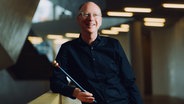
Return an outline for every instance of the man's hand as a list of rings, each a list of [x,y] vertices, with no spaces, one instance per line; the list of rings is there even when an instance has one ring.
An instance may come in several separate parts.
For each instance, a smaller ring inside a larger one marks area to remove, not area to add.
[[[82,92],[79,88],[75,88],[73,94],[73,96],[80,100],[81,102],[92,103],[94,102],[95,98],[94,98],[92,93],[86,92],[88,91]]]

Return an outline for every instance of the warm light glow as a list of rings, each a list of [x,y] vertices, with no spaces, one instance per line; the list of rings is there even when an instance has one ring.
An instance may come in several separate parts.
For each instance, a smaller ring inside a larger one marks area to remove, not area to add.
[[[129,30],[129,28],[125,28],[117,27],[111,27],[112,32],[113,31],[124,32],[128,32]]]
[[[164,25],[164,23],[152,22],[145,22],[144,25],[147,26],[159,27],[163,27]]]
[[[150,21],[148,22],[165,22],[166,21],[165,18],[144,18],[144,21],[146,22]]]
[[[184,4],[180,4],[168,3],[163,3],[162,6],[166,8],[179,8],[184,9]]]
[[[115,35],[119,34],[119,32],[118,31],[106,30],[105,30],[100,31],[104,34]]]
[[[48,34],[47,37],[49,39],[62,39],[63,37],[64,36],[60,35]]]
[[[124,28],[129,28],[129,25],[127,24],[121,24],[121,26],[119,27]]]
[[[69,38],[78,38],[80,34],[78,33],[66,33],[65,36]]]
[[[166,18],[144,18],[144,25],[147,26],[161,27],[163,27],[166,20],[164,19]]]
[[[131,7],[126,7],[123,9],[127,12],[136,12],[149,13],[152,11],[151,8],[145,8]]]
[[[106,15],[111,16],[117,16],[128,17],[132,17],[133,15],[133,13],[123,12],[116,12],[110,11],[106,13],[108,14]]]
[[[32,44],[39,44],[43,42],[43,39],[40,37],[33,36],[29,36],[28,39]]]
[[[53,41],[55,45],[56,44],[62,44],[70,40],[71,39],[57,39]]]

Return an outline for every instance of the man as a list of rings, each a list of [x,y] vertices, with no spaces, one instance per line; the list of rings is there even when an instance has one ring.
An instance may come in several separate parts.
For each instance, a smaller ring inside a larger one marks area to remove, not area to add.
[[[84,104],[96,103],[97,104],[142,104],[142,100],[139,92],[135,84],[135,79],[133,71],[121,46],[118,40],[112,38],[99,36],[98,30],[101,25],[102,21],[102,16],[100,7],[93,2],[86,2],[80,7],[79,14],[77,20],[81,28],[81,32],[80,37],[71,41],[64,43],[61,47],[56,58],[56,60],[60,66],[82,86],[86,91],[82,91],[78,88],[74,86],[70,86],[67,81],[66,76],[62,71],[57,69],[53,69],[53,74],[50,82],[52,91],[72,98],[76,98],[80,100]],[[94,102],[95,99],[98,102]]]

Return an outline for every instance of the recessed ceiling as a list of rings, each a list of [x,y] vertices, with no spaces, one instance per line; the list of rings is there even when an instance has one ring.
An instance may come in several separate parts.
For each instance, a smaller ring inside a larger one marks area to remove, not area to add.
[[[144,14],[138,13],[140,14],[135,14],[135,16],[154,16],[169,17],[173,17],[174,14],[176,17],[180,17],[184,15],[184,9],[167,9],[162,7],[162,3],[184,3],[184,0],[51,0],[52,2],[65,8],[68,10],[72,11],[73,14],[75,14],[81,4],[87,1],[93,1],[97,3],[101,7],[103,12],[103,16],[107,16],[106,13],[108,11],[123,11],[123,8],[128,6],[133,7],[143,7],[152,8],[152,13],[148,14]]]
[[[32,24],[34,25],[32,27],[34,31],[41,34],[42,33],[62,33],[66,31],[75,32],[79,30],[75,24],[74,23],[76,20],[76,16],[80,5],[87,1],[92,1],[97,3],[102,9],[104,20],[103,24],[101,28],[108,28],[112,27],[108,25],[110,25],[115,26],[127,21],[137,20],[142,21],[144,17],[148,17],[165,18],[166,20],[165,26],[172,26],[176,21],[184,16],[184,9],[172,9],[164,8],[162,7],[162,3],[175,3],[184,4],[184,0],[49,0],[54,3],[52,4],[58,5],[66,9],[67,10],[71,11],[72,15],[75,18],[71,18],[68,20],[62,20],[62,18],[59,22],[55,21],[51,21],[47,23]],[[124,11],[125,6],[126,7],[142,7],[151,8],[153,12],[149,13],[134,13],[133,17],[110,17],[107,15],[107,11]],[[107,24],[106,21],[106,20],[108,20]],[[68,27],[69,25],[70,27],[69,29]],[[72,27],[73,25],[73,29]]]
[[[153,9],[151,13],[134,13],[134,18],[137,19],[142,19],[144,17],[161,17],[169,19],[170,21],[174,21],[184,16],[184,9],[167,9],[162,7],[162,3],[184,3],[184,0],[51,0],[52,2],[65,8],[68,10],[70,10],[73,14],[75,16],[80,5],[85,2],[87,1],[91,1],[95,2],[102,8],[103,16],[103,17],[107,17],[107,11],[123,11],[123,8],[128,6],[131,7],[145,7]]]

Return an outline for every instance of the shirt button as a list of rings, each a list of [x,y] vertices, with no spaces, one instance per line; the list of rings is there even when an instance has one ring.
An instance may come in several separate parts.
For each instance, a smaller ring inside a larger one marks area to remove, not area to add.
[[[95,58],[93,58],[93,61],[95,61]]]
[[[91,50],[93,50],[93,47],[91,47]]]

